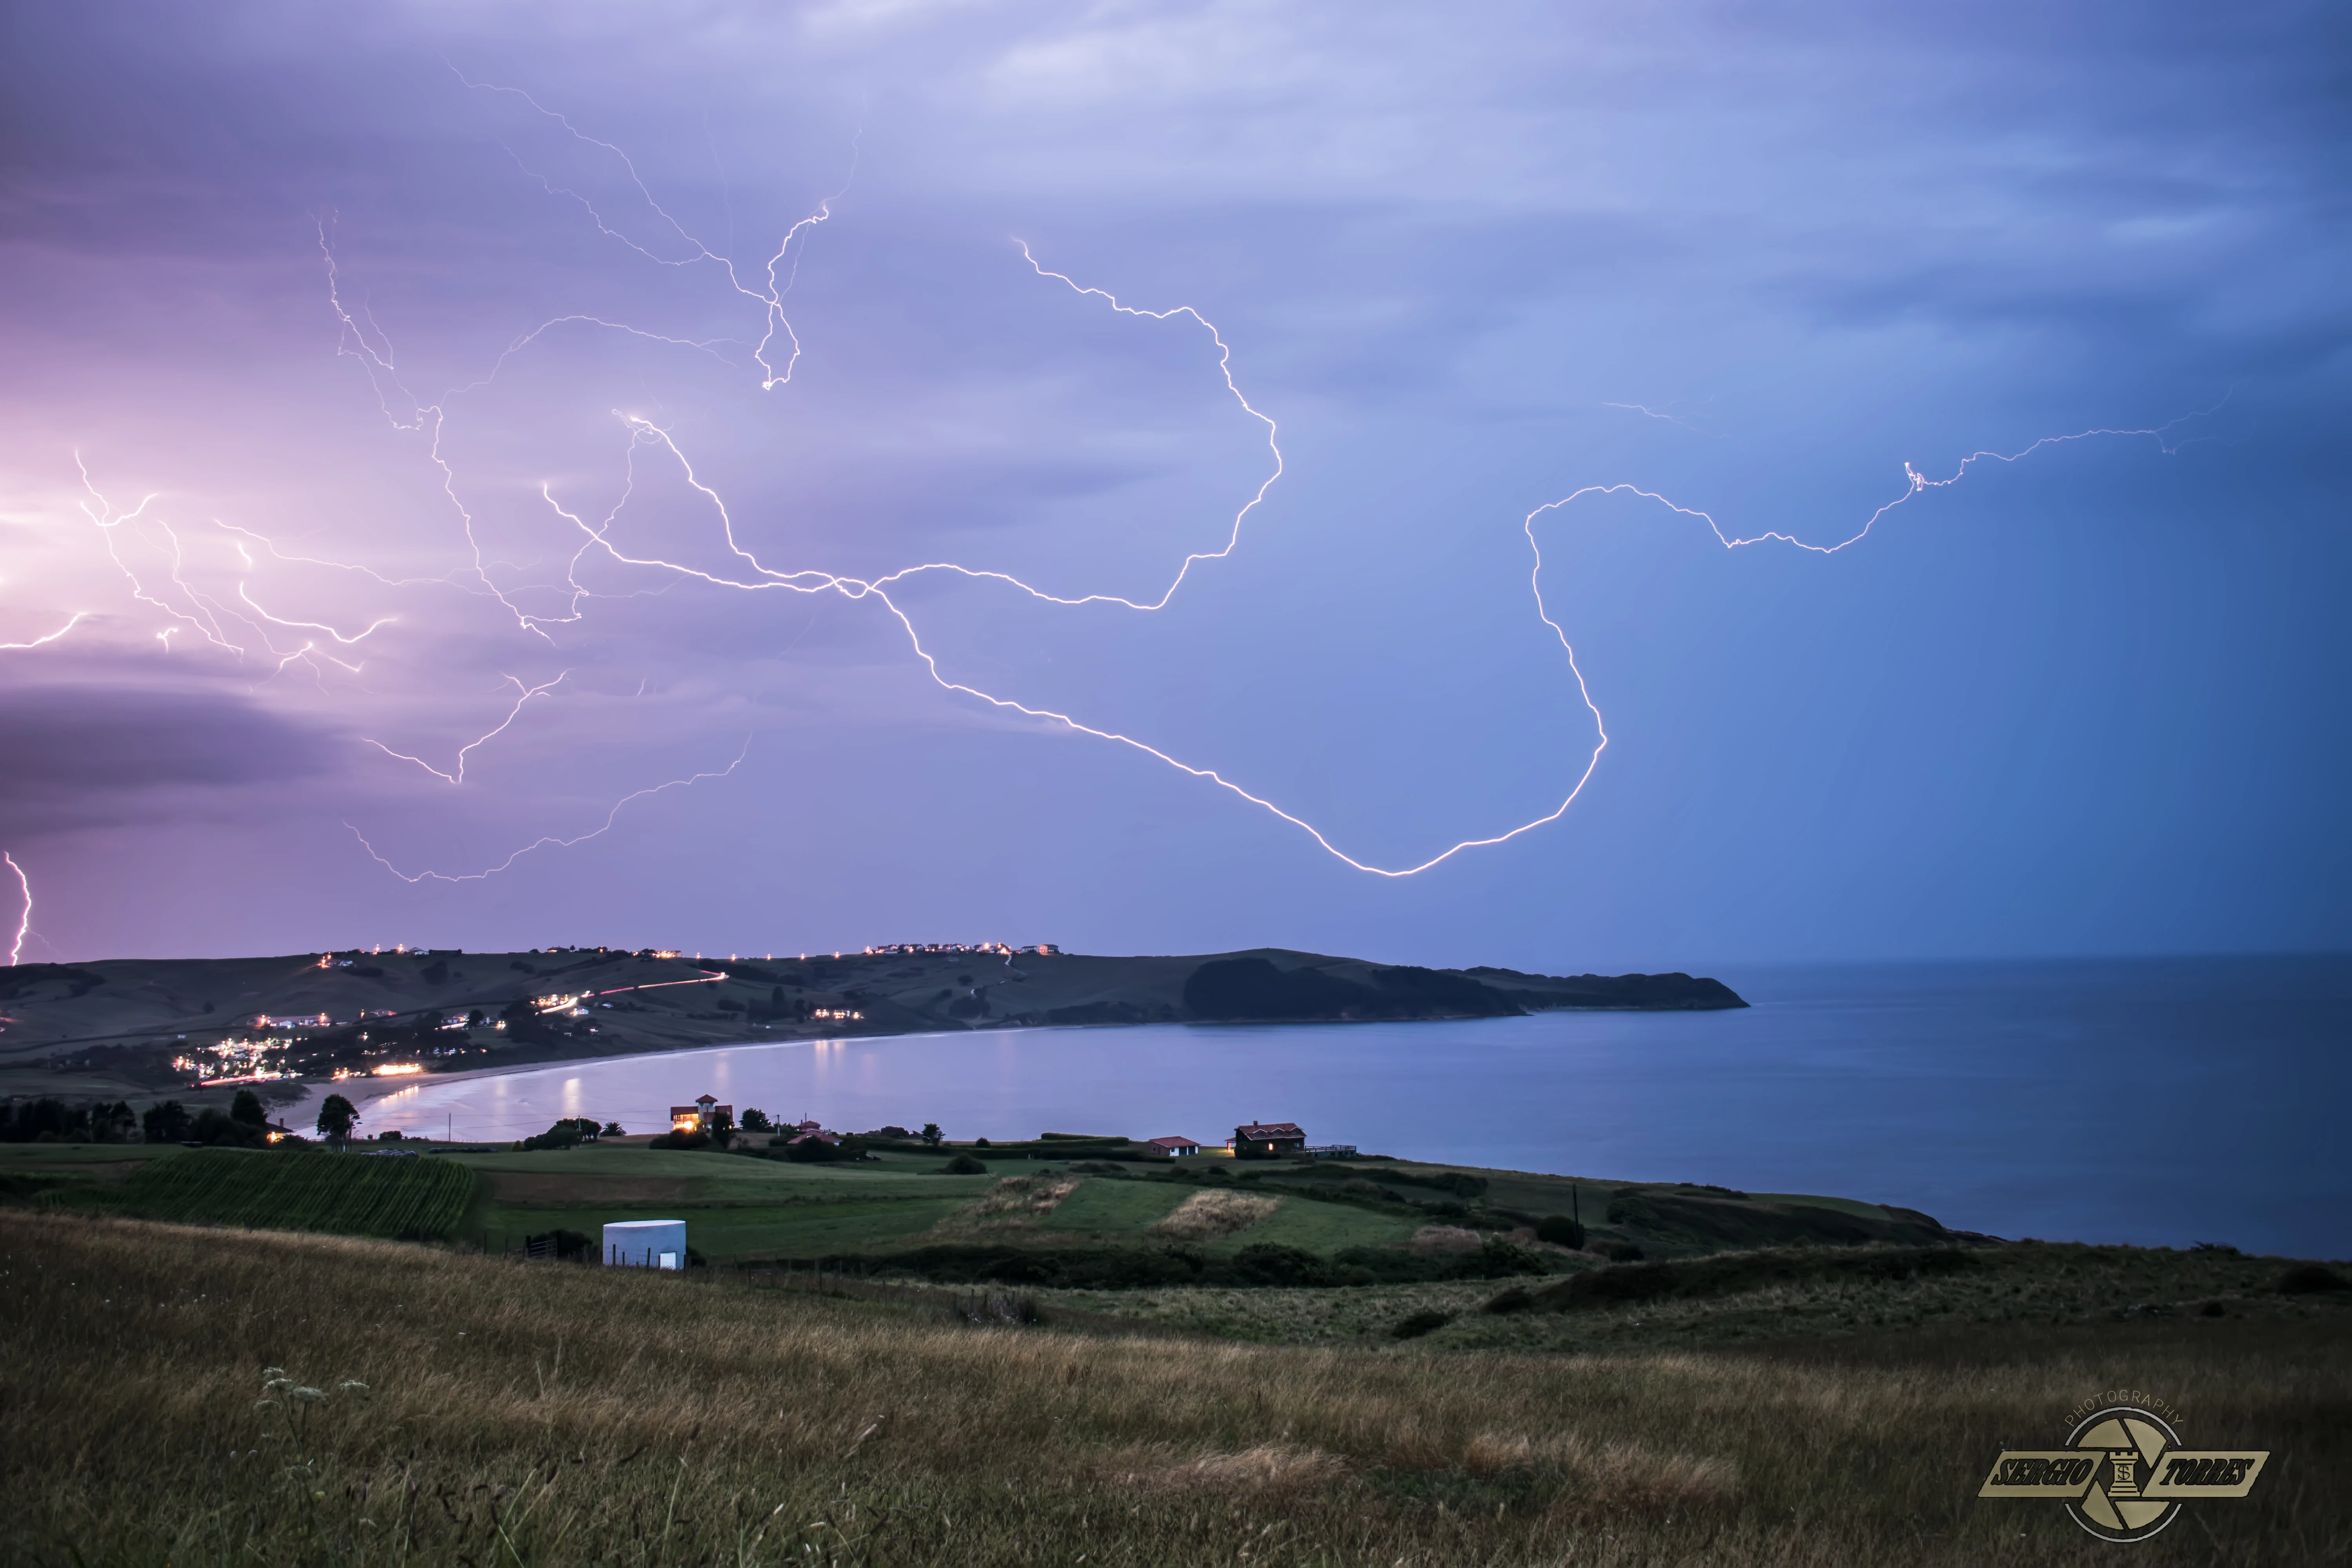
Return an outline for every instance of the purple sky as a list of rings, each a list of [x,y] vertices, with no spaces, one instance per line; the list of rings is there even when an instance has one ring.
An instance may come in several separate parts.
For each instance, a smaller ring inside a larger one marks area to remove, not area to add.
[[[1167,952],[1274,943],[1426,963],[1651,970],[1771,960],[2345,948],[2347,744],[2347,20],[2324,5],[1173,5],[854,0],[811,5],[18,5],[1,25],[0,645],[0,839],[36,892],[26,959],[283,952],[394,941],[482,948],[577,942],[765,952],[969,937]],[[942,687],[940,679],[1129,737],[1279,807],[1359,862],[1397,869],[1553,815],[1588,769],[1605,718],[1609,746],[1559,819],[1402,879],[1356,870],[1283,816],[1143,751]]]

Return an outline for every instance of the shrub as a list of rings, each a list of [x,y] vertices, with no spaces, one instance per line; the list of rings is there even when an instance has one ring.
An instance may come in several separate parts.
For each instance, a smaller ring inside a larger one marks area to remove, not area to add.
[[[2276,1288],[2281,1293],[2296,1294],[2336,1291],[2352,1289],[2352,1282],[2322,1264],[2307,1262],[2292,1266],[2281,1276]]]
[[[1543,1259],[1534,1253],[1498,1236],[1488,1236],[1484,1239],[1477,1255],[1480,1271],[1488,1278],[1512,1274],[1542,1274],[1548,1271]]]
[[[1412,1313],[1397,1323],[1391,1331],[1391,1337],[1401,1340],[1421,1337],[1444,1326],[1453,1321],[1454,1314],[1437,1310],[1425,1310]]]
[[[1306,1286],[1324,1283],[1328,1270],[1323,1259],[1312,1253],[1297,1247],[1260,1242],[1241,1248],[1233,1260],[1230,1272],[1236,1284],[1261,1286]]]
[[[1585,1244],[1586,1229],[1572,1217],[1555,1214],[1544,1215],[1535,1226],[1537,1238],[1542,1242],[1579,1249]]]
[[[987,1173],[988,1166],[970,1153],[959,1152],[941,1168],[941,1173],[965,1175]]]

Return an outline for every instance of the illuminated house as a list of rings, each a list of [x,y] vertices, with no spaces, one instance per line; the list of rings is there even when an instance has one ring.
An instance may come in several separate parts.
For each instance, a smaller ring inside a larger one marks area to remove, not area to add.
[[[1277,1155],[1300,1152],[1305,1148],[1305,1133],[1297,1124],[1286,1122],[1270,1124],[1245,1124],[1236,1128],[1231,1148],[1235,1155],[1241,1157]]]
[[[715,1121],[723,1118],[731,1125],[733,1119],[732,1105],[719,1104],[712,1096],[706,1094],[698,1097],[692,1105],[670,1107],[673,1131],[691,1133],[708,1131]]]

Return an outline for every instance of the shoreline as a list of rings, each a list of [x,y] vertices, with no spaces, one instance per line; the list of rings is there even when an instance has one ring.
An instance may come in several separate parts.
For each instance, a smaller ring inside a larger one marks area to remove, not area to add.
[[[1613,1007],[1550,1009],[1488,1018],[1474,1015],[1450,1015],[1412,1019],[1296,1019],[1169,1020],[1143,1023],[1006,1025],[996,1027],[827,1036],[793,1039],[754,1039],[497,1064],[425,1074],[305,1081],[301,1097],[285,1100],[273,1109],[279,1120],[307,1112],[330,1092],[345,1094],[359,1109],[402,1090],[434,1083],[454,1083],[657,1057],[686,1057],[706,1052],[904,1040],[943,1039],[1014,1033],[1041,1033],[1121,1028],[1234,1028],[1410,1023],[1469,1023],[1561,1013],[1685,1012],[1695,1009]]]
[[[1322,1024],[1475,1022],[1481,1016],[1473,1015],[1446,1015],[1415,1019],[1296,1019],[1166,1020],[1140,1023],[1003,1025],[988,1028],[936,1029],[774,1039],[757,1038],[488,1065],[443,1072],[356,1079],[305,1080],[303,1098],[284,1102],[289,1109],[311,1104],[322,1090],[343,1093],[360,1105],[423,1083],[455,1082],[662,1056],[687,1056],[711,1051],[988,1036],[997,1034],[1141,1028],[1290,1026]],[[1682,1011],[1686,1009],[1610,1008],[1550,1009],[1560,1012]],[[356,1083],[368,1086],[360,1089],[334,1087]]]

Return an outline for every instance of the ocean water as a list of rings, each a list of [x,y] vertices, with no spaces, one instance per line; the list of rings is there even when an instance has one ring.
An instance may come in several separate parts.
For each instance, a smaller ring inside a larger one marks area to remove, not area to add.
[[[847,1131],[937,1121],[955,1139],[1092,1131],[1222,1142],[1241,1121],[1297,1121],[1315,1142],[1352,1142],[1366,1152],[1602,1178],[1708,1182],[1749,1191],[1846,1195],[1922,1209],[1950,1226],[2005,1236],[2178,1246],[2217,1240],[2258,1252],[2337,1258],[2352,1255],[2352,954],[2123,962],[1762,967],[1722,973],[1753,1005],[1724,1013],[1606,1013],[1410,1024],[1197,1026],[1007,1031],[697,1049],[400,1088],[365,1105],[365,1127],[500,1140],[542,1131],[559,1116],[591,1115],[647,1131],[697,1094]]]

